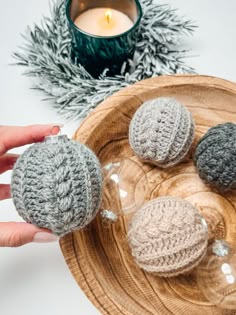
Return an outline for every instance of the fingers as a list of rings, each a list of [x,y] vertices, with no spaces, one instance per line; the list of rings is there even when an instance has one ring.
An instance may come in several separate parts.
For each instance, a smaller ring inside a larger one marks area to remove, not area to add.
[[[0,155],[4,154],[9,150],[15,147],[17,147],[36,142],[39,142],[43,140],[45,136],[47,136],[53,133],[53,134],[57,134],[60,130],[61,125],[49,124],[51,125],[35,125],[19,127],[11,126],[0,126]]]
[[[46,135],[57,134],[59,131],[61,126],[59,123],[57,128],[54,127],[58,124],[52,124],[48,125],[36,125],[21,127],[0,126],[0,155],[5,155],[0,158],[0,174],[12,168],[18,156],[13,154],[4,154],[9,150],[15,147],[21,146],[23,145],[42,141]],[[58,240],[58,238],[45,229],[41,229],[33,225],[26,223],[20,223],[11,222],[7,223],[0,223],[0,246],[15,247],[23,245],[32,242],[50,242]],[[10,190],[10,185],[4,184],[0,184],[0,200],[6,199],[11,197]]]
[[[32,242],[42,243],[46,243],[56,241],[58,240],[58,237],[57,237],[46,230],[42,229],[39,228],[31,224],[25,223],[8,222],[6,223],[0,223],[0,247],[18,247],[26,244]]]
[[[19,156],[20,155],[14,154],[6,154],[1,157],[0,158],[0,174],[4,173],[5,171],[10,170],[12,169],[16,161]]]
[[[10,199],[11,197],[11,192],[10,185],[8,184],[0,184],[0,200]]]

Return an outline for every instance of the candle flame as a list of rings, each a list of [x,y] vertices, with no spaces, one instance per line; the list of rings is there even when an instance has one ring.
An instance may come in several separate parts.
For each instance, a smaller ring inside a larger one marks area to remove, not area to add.
[[[109,25],[112,17],[112,12],[109,8],[105,13],[105,17],[108,23]]]

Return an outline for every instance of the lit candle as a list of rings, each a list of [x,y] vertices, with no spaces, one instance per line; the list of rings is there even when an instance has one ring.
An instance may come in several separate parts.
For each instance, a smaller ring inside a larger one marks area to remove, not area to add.
[[[92,76],[97,78],[107,68],[106,74],[110,76],[121,73],[121,68],[124,72],[128,69],[128,60],[133,58],[137,37],[138,37],[139,27],[142,15],[142,8],[139,0],[98,0],[94,1],[88,0],[66,0],[66,15],[71,38],[72,49],[71,50],[71,57],[74,62],[83,66]],[[124,70],[126,64],[127,68]]]
[[[119,11],[114,9],[100,8],[94,8],[88,10],[84,12],[76,18],[74,22],[76,26],[84,32],[98,36],[113,36],[121,34],[129,30],[135,23],[125,14]]]

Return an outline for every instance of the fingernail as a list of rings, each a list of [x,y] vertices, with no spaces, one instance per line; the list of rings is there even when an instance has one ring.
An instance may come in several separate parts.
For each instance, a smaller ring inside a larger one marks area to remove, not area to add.
[[[51,123],[48,125],[55,127],[60,127],[60,128],[64,127],[64,124],[60,123]]]
[[[36,233],[33,239],[33,242],[38,243],[46,243],[55,242],[59,240],[59,237],[54,235],[50,233],[44,232],[40,232]]]
[[[52,124],[51,133],[51,135],[56,135],[61,132],[61,128],[65,125],[61,124]]]

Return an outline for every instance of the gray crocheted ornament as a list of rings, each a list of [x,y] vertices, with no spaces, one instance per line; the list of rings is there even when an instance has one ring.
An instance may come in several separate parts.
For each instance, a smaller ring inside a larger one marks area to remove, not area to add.
[[[154,164],[162,168],[166,168],[179,163],[186,155],[192,143],[194,136],[194,122],[190,112],[174,98],[161,97],[144,103],[136,112],[131,122],[129,130],[129,142],[136,155],[143,160]]]
[[[132,219],[128,229],[128,240],[136,263],[144,270],[164,277],[170,277],[185,273],[190,271],[200,263],[206,252],[208,240],[208,234],[207,227],[198,210],[188,202],[179,198],[171,197],[160,197],[147,203],[137,211]]]
[[[232,189],[236,189],[236,124],[228,122],[224,124],[220,124],[208,130],[208,132],[202,137],[197,146],[194,157],[194,161],[199,173],[199,176],[205,181],[213,185],[219,189],[223,191]]]
[[[37,143],[28,148],[17,161],[13,170],[12,176],[11,189],[13,201],[20,216],[26,221],[42,228],[47,228],[57,235],[62,236],[74,230],[83,228],[94,218],[100,205],[102,186],[102,177],[101,168],[98,160],[92,151],[84,145],[77,142],[69,140],[67,136],[58,136],[46,137],[45,142]]]

